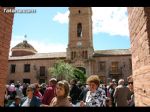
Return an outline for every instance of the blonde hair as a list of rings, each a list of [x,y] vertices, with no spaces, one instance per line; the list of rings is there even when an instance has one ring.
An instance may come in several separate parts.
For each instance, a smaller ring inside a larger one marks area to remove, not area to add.
[[[88,77],[87,82],[87,84],[92,83],[94,83],[99,86],[100,82],[100,80],[98,76],[99,75],[90,75],[92,76]]]

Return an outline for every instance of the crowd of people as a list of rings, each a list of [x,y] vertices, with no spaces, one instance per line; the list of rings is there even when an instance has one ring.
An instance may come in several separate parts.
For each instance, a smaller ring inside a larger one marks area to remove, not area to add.
[[[69,82],[65,80],[57,81],[57,79],[56,78],[52,78],[50,79],[48,84],[45,83],[41,84],[36,83],[32,84],[21,84],[18,80],[16,84],[12,83],[6,86],[6,90],[4,104],[5,102],[5,107],[115,107],[126,106],[131,107],[135,106],[134,101],[133,80],[132,77],[128,77],[127,81],[128,79],[127,85],[123,79],[120,79],[118,82],[114,79],[112,79],[108,85],[104,84],[101,84],[100,81],[99,77],[96,75],[92,75],[87,78],[86,84],[81,84],[80,81],[73,79]]]

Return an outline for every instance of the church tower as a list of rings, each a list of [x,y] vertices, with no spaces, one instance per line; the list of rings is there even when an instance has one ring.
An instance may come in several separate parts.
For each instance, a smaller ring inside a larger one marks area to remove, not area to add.
[[[70,7],[69,10],[70,11],[69,18],[69,36],[67,52],[67,60],[75,61],[78,60],[84,61],[92,58],[94,50],[93,47],[92,23],[92,11],[91,7]]]

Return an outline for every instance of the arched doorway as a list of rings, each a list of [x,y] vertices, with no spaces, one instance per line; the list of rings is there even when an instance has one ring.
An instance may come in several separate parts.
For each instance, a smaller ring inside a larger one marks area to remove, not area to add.
[[[83,71],[84,74],[86,74],[86,69],[83,67],[75,67],[77,68],[82,71]]]

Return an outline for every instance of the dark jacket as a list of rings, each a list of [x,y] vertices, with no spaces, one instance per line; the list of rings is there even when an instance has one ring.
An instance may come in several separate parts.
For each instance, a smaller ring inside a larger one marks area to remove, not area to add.
[[[76,104],[80,94],[79,91],[80,93],[80,89],[76,86],[78,85],[73,84],[75,85],[72,85],[72,87],[70,91],[70,96],[72,99],[72,103],[75,104]]]
[[[30,103],[30,107],[40,107],[41,103],[40,99],[38,98],[39,97],[33,96]],[[27,100],[27,97],[23,98],[21,105],[22,104]]]

